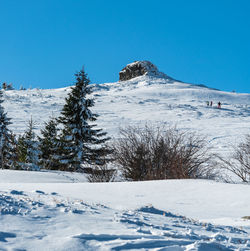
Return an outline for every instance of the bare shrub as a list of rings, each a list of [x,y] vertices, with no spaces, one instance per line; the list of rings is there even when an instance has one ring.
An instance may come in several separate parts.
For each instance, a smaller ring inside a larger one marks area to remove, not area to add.
[[[115,169],[109,168],[107,164],[106,163],[102,165],[97,165],[93,167],[93,166],[89,168],[85,168],[85,173],[87,173],[87,178],[89,182],[110,182],[114,181],[114,180],[116,176],[117,170]]]
[[[146,126],[142,129],[135,127],[129,127],[121,130],[120,133],[121,137],[116,141],[113,148],[113,152],[115,163],[120,167],[123,177],[128,180],[132,180],[136,181],[143,180],[168,179],[205,178],[214,178],[215,174],[214,169],[209,166],[211,159],[211,155],[208,154],[208,148],[205,139],[193,133],[179,131],[175,128],[165,129],[167,128],[155,128],[151,126]]]
[[[244,182],[250,182],[250,135],[246,135],[246,137],[244,141],[237,146],[233,147],[233,152],[231,156],[226,161],[226,159],[219,156],[222,165],[221,165],[224,169],[228,170],[234,174],[238,177]]]

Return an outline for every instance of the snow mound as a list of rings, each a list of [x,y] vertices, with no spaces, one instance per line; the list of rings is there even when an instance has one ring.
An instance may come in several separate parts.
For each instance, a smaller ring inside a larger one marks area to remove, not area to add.
[[[49,171],[45,170],[37,171],[24,171],[10,170],[4,169],[6,170],[0,170],[0,184],[3,183],[70,183],[83,182],[87,182],[87,179],[83,174],[74,172],[73,173],[69,172],[57,171]],[[15,192],[13,189],[13,193]]]

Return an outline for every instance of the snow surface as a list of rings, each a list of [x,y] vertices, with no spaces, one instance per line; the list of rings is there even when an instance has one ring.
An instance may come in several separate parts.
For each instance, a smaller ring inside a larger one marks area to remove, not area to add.
[[[129,250],[133,249],[150,250],[250,250],[250,221],[241,219],[245,216],[249,216],[250,208],[249,198],[250,186],[246,185],[218,183],[210,181],[198,180],[176,180],[137,182],[103,183],[60,183],[61,179],[58,173],[58,181],[54,180],[55,183],[45,183],[44,178],[37,171],[32,174],[37,183],[5,183],[2,179],[1,170],[0,197],[0,218],[1,222],[0,239],[0,249],[27,250]],[[27,171],[17,171],[12,173],[19,182],[20,176]],[[75,179],[71,179],[68,173],[69,181],[75,182]]]
[[[203,180],[175,180],[136,182],[98,183],[86,183],[85,175],[66,172],[50,172],[46,171],[36,172],[0,170],[0,250],[165,250],[250,250],[250,222],[246,216],[250,217],[250,186],[242,184],[228,184]],[[94,109],[99,114],[98,125],[106,130],[110,136],[118,137],[119,128],[128,125],[136,125],[143,126],[145,123],[175,125],[181,130],[195,131],[207,135],[209,142],[215,151],[226,156],[230,151],[230,145],[241,141],[244,135],[249,132],[250,118],[250,94],[229,93],[194,85],[177,82],[170,83],[165,79],[144,76],[127,81],[98,85],[94,85],[96,102]],[[70,87],[52,90],[43,90],[35,89],[24,91],[6,91],[4,107],[12,119],[11,129],[18,134],[23,133],[30,116],[35,121],[37,134],[50,115],[58,116]],[[211,107],[206,106],[206,100],[213,100],[215,105]],[[222,109],[217,109],[216,104],[219,100],[222,104]]]

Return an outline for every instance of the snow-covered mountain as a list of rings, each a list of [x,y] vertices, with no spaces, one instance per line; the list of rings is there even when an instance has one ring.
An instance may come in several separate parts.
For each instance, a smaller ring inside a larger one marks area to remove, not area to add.
[[[131,125],[137,125],[142,126],[146,123],[171,125],[184,130],[195,131],[200,134],[207,136],[209,142],[216,152],[226,153],[230,150],[228,146],[239,142],[246,133],[250,133],[250,94],[245,94],[225,92],[217,90],[200,85],[196,85],[175,81],[171,81],[167,78],[162,78],[145,75],[126,81],[121,81],[113,83],[94,84],[94,95],[96,102],[96,106],[92,109],[100,115],[97,122],[98,125],[108,132],[111,137],[116,137],[119,132],[119,128]],[[4,105],[13,123],[11,127],[15,133],[19,134],[23,132],[28,121],[31,117],[35,121],[37,134],[49,116],[58,116],[64,103],[64,99],[70,90],[70,87],[65,88],[43,90],[41,89],[4,91],[5,100]],[[213,101],[213,107],[207,106],[206,101]],[[217,105],[218,101],[222,103],[222,108],[218,110]]]
[[[249,186],[240,184],[229,184],[200,180],[175,180],[136,182],[124,182],[100,184],[87,183],[83,174],[51,171],[32,172],[7,170],[0,170],[0,218],[1,222],[0,241],[0,250],[148,250],[195,251],[202,250],[250,250]],[[250,131],[250,94],[239,94],[220,91],[202,86],[189,84],[150,74],[144,74],[126,81],[93,85],[96,102],[94,109],[100,116],[96,123],[108,132],[111,137],[118,137],[119,128],[129,125],[142,126],[146,123],[159,125],[164,124],[177,127],[181,130],[195,131],[208,137],[209,143],[215,151],[226,155],[230,150],[228,146],[241,141],[244,135]],[[37,89],[4,91],[4,106],[13,123],[11,127],[16,134],[23,133],[30,118],[35,121],[37,134],[49,116],[58,116],[64,104],[64,100],[71,87],[58,89],[44,90]],[[214,101],[213,107],[207,106],[206,101]],[[220,100],[222,108],[218,109],[217,104]]]

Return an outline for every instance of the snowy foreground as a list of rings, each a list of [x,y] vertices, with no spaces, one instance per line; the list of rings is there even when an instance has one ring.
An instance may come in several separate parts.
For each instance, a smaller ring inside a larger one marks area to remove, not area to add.
[[[1,170],[0,175],[0,220],[1,224],[0,235],[0,250],[131,250],[135,249],[152,250],[250,250],[250,220],[244,219],[245,216],[250,216],[250,186],[246,185],[218,183],[210,181],[198,180],[176,180],[137,182],[99,183],[84,183],[85,178],[79,174],[56,172],[34,172]]]

